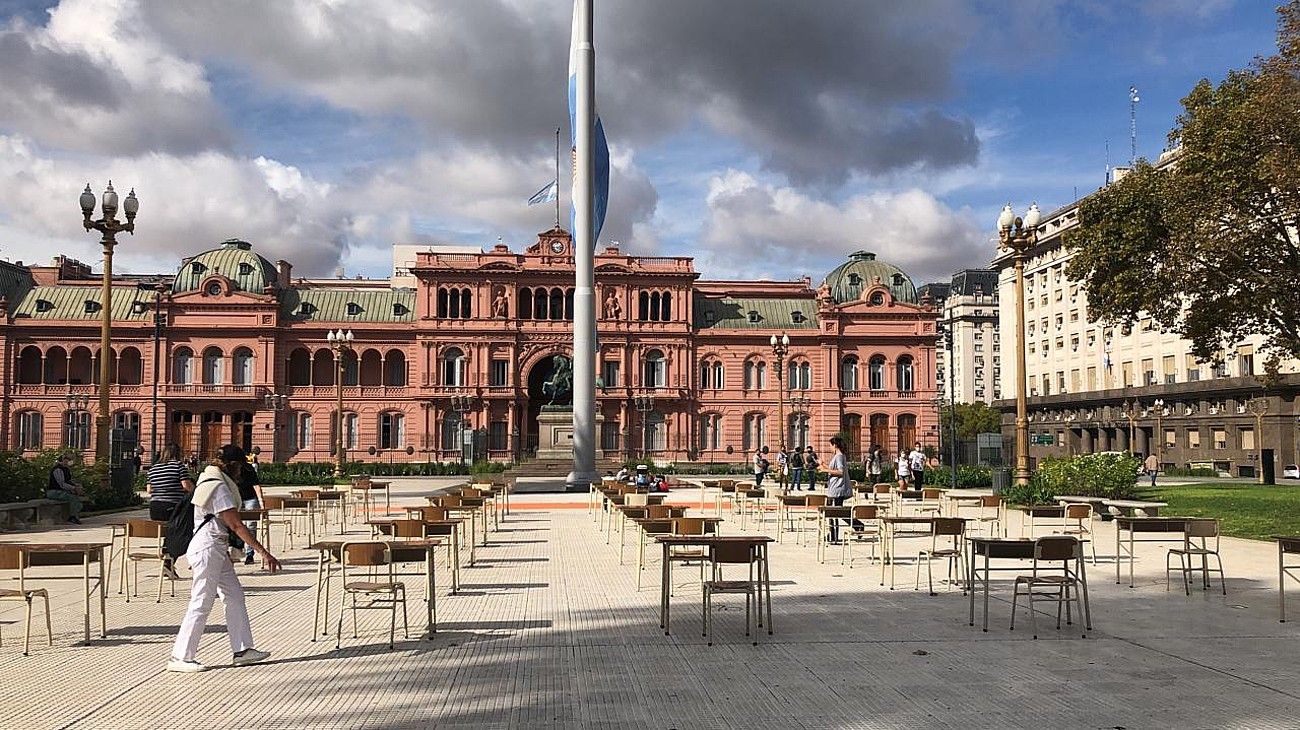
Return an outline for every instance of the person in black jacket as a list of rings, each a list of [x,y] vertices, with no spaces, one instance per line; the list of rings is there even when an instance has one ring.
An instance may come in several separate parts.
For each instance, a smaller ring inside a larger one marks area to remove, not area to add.
[[[71,455],[66,453],[59,455],[49,475],[46,493],[46,497],[50,499],[69,503],[69,522],[76,524],[82,524],[79,515],[83,506],[81,497],[85,494],[84,489],[74,481],[70,467],[71,461]]]

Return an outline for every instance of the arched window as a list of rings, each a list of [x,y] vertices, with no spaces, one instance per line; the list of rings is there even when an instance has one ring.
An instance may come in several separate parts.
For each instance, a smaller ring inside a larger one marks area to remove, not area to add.
[[[723,364],[719,361],[710,359],[704,361],[701,365],[700,390],[721,390],[725,387],[724,371]]]
[[[43,416],[40,412],[28,410],[19,412],[17,416],[16,441],[15,446],[18,451],[38,450],[42,448],[43,438]]]
[[[660,302],[660,321],[672,321],[672,296],[671,292],[662,292]]]
[[[661,294],[658,292],[652,292],[649,296],[650,301],[649,306],[649,317],[650,321],[660,321],[661,309]]]
[[[289,354],[287,372],[288,386],[306,386],[311,384],[311,356],[305,348],[296,348]]]
[[[649,452],[659,452],[667,449],[667,426],[664,414],[656,411],[652,411],[645,414],[644,433],[644,451]]]
[[[294,442],[297,450],[306,450],[311,448],[312,444],[312,428],[313,426],[311,414],[307,412],[297,412],[293,421],[294,427]]]
[[[859,362],[857,357],[852,354],[843,358],[841,365],[841,390],[848,392],[853,392],[859,390],[858,381],[858,368]]]
[[[787,440],[787,444],[795,448],[805,448],[809,442],[809,415],[805,413],[793,413],[788,417]]]
[[[573,321],[574,317],[574,303],[575,291],[572,287],[565,290],[565,312],[564,319],[568,321]]]
[[[472,318],[472,301],[471,290],[467,288],[460,289],[460,317],[464,319],[468,319]]]
[[[391,412],[380,413],[379,426],[379,447],[385,449],[393,449],[405,446],[404,417],[401,413]]]
[[[56,346],[48,349],[45,354],[44,373],[44,384],[66,384],[68,375],[68,364],[66,351],[61,347]]]
[[[749,413],[744,418],[744,428],[742,442],[742,447],[748,455],[767,443],[766,415],[759,413]]]
[[[562,320],[564,317],[564,294],[562,290],[558,288],[552,288],[549,295],[550,299],[549,304],[549,318],[552,320]]]
[[[869,426],[870,430],[870,445],[874,446],[878,446],[884,449],[888,448],[889,417],[887,414],[877,413],[870,416]]]
[[[449,294],[447,289],[439,287],[437,291],[436,314],[437,318],[447,318],[449,311]]]
[[[916,428],[917,422],[916,416],[912,414],[902,414],[897,417],[898,431],[898,438],[897,447],[899,453],[904,453],[911,450],[917,442],[917,432]]]
[[[791,361],[788,366],[788,386],[789,390],[806,390],[811,388],[811,367],[809,363],[800,361]]]
[[[213,384],[221,384],[224,378],[223,367],[223,352],[218,348],[214,346],[206,349],[203,354],[202,365],[202,383],[210,385]]]
[[[650,297],[649,292],[641,291],[638,296],[638,321],[650,321]]]
[[[913,359],[910,355],[904,355],[899,357],[896,363],[897,377],[897,390],[904,392],[911,392],[915,390]]]
[[[343,377],[342,383],[346,386],[355,386],[359,384],[359,358],[356,350],[349,349],[342,352]]]
[[[368,348],[362,352],[360,362],[360,386],[377,386],[382,384],[383,376],[383,359],[378,350]]]
[[[90,448],[91,438],[91,413],[86,410],[66,410],[64,416],[63,440],[62,447],[81,451]]]
[[[533,303],[533,297],[531,288],[525,287],[519,290],[518,314],[521,319],[529,319],[532,317]]]
[[[72,384],[89,384],[97,382],[97,370],[94,366],[94,359],[89,348],[85,347],[76,347],[71,352],[69,359],[67,373],[67,383]]]
[[[459,418],[456,413],[450,413],[441,421],[441,449],[445,451],[457,451],[461,450],[461,427]]]
[[[657,349],[652,349],[646,353],[643,372],[643,387],[661,388],[666,386],[666,360],[663,352]]]
[[[868,388],[873,391],[880,391],[885,389],[885,366],[886,362],[884,356],[880,355],[874,355],[869,359],[868,368]]]
[[[766,363],[760,360],[749,360],[745,362],[744,383],[744,389],[748,390],[752,389],[759,390],[765,389],[767,385],[766,378]]]
[[[700,418],[700,451],[707,451],[720,450],[722,446],[722,417],[718,414],[703,414]]]
[[[173,351],[172,364],[172,382],[175,384],[186,385],[193,383],[193,352],[190,348],[182,346],[177,348]]]
[[[402,351],[394,349],[387,352],[385,363],[384,385],[389,386],[403,386],[407,385],[407,372],[405,356]]]
[[[129,345],[123,349],[117,359],[116,376],[116,383],[127,385],[138,385],[142,383],[143,367],[141,352],[136,348]]]
[[[243,386],[252,385],[254,378],[254,353],[248,347],[238,347],[232,355],[232,384]]]
[[[546,289],[539,288],[534,291],[533,297],[534,301],[533,319],[540,320],[544,320],[548,319],[548,306],[549,296]]]
[[[453,347],[445,350],[442,358],[443,372],[442,385],[450,387],[461,387],[466,384],[465,357],[463,351],[458,348]]]
[[[40,350],[32,344],[23,348],[20,352],[17,371],[19,384],[40,384],[42,380],[42,360]]]
[[[311,372],[311,384],[319,386],[331,386],[336,384],[336,367],[334,353],[329,349],[322,348],[316,351],[312,359]]]

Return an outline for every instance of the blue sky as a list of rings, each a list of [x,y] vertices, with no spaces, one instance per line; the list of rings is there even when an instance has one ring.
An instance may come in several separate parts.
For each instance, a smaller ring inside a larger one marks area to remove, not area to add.
[[[1185,93],[1203,76],[1213,80],[1273,49],[1274,3],[1265,0],[835,0],[793,4],[779,0],[597,0],[598,99],[614,155],[611,213],[605,236],[638,253],[693,256],[706,278],[820,276],[853,250],[868,248],[908,269],[920,283],[989,261],[992,222],[1003,202],[1054,208],[1102,184],[1108,139],[1112,165],[1128,162],[1130,83],[1140,88],[1138,154],[1158,156]],[[223,238],[244,237],[270,258],[287,257],[305,274],[387,275],[391,243],[416,242],[492,245],[499,235],[518,249],[551,223],[552,209],[523,203],[551,177],[554,128],[567,122],[564,106],[569,0],[288,0],[271,4],[247,0],[0,0],[0,180],[11,193],[0,199],[0,256],[39,261],[55,250],[94,260],[95,242],[79,230],[74,199],[87,180],[136,187],[143,201],[138,233],[120,252],[128,270],[161,270]]]

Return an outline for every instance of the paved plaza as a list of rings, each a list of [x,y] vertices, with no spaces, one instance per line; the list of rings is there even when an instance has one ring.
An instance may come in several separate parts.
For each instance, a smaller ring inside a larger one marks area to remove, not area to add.
[[[162,671],[188,596],[187,580],[156,604],[144,579],[140,598],[125,603],[113,579],[107,604],[108,637],[81,644],[81,580],[42,580],[53,589],[55,646],[46,647],[38,614],[31,656],[21,656],[23,605],[0,602],[0,675],[5,679],[0,725],[7,728],[260,728],[585,727],[718,728],[1292,728],[1300,726],[1300,624],[1277,622],[1276,555],[1273,544],[1224,539],[1228,592],[1164,590],[1164,543],[1139,546],[1136,589],[1115,583],[1113,526],[1096,522],[1099,564],[1088,566],[1094,629],[1086,639],[1040,615],[1040,640],[1031,640],[1027,617],[1010,633],[1010,584],[995,585],[988,634],[968,625],[967,603],[960,590],[914,591],[911,558],[898,567],[898,590],[882,589],[876,564],[840,565],[833,549],[826,564],[817,564],[813,544],[787,539],[771,546],[774,633],[753,646],[743,637],[743,597],[723,596],[716,599],[715,646],[701,638],[699,575],[692,566],[675,570],[671,637],[658,628],[658,555],[636,583],[636,550],[630,536],[624,562],[588,512],[585,495],[517,495],[512,511],[460,572],[460,591],[451,596],[447,565],[437,564],[438,632],[432,640],[416,638],[424,619],[422,579],[410,576],[412,637],[388,650],[386,613],[362,613],[358,640],[347,631],[340,651],[331,636],[311,641],[316,555],[304,549],[274,551],[286,558],[286,571],[274,576],[240,565],[258,646],[274,654],[264,666],[233,668],[218,606],[198,657],[215,668],[193,676]],[[107,540],[113,516],[89,519],[82,527],[0,539]],[[393,506],[424,503],[423,496],[449,480],[396,480]],[[670,502],[701,504],[700,490],[675,490]],[[924,540],[911,540],[899,546],[900,556],[914,555]],[[40,568],[34,574],[71,576],[80,569]],[[723,533],[738,533],[739,523],[727,515]],[[771,521],[752,529],[776,534]]]

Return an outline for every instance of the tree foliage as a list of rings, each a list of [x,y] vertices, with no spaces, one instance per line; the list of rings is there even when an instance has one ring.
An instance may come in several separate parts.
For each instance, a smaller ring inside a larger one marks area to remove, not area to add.
[[[951,433],[952,423],[955,418],[957,435],[961,439],[974,439],[979,433],[999,433],[1001,426],[1001,413],[982,402],[960,403],[943,408],[941,414],[942,432],[944,439]]]
[[[1183,110],[1168,137],[1176,155],[1172,165],[1159,169],[1141,161],[1130,174],[1086,199],[1080,206],[1079,224],[1066,241],[1076,252],[1067,274],[1086,283],[1090,319],[1124,326],[1145,315],[1192,342],[1194,354],[1204,361],[1220,361],[1223,351],[1251,335],[1264,334],[1268,367],[1274,369],[1279,358],[1300,356],[1300,136],[1300,1],[1293,0],[1279,9],[1278,54],[1257,60],[1247,69],[1230,71],[1219,85],[1202,79],[1182,101]]]

